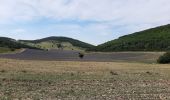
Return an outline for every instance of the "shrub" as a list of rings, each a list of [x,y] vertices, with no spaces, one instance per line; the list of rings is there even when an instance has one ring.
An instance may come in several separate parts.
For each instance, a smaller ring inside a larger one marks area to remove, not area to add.
[[[5,70],[1,70],[0,72],[3,73],[7,72]]]
[[[23,73],[27,73],[27,71],[25,70],[20,71]]]
[[[156,61],[161,64],[166,64],[170,63],[170,52],[165,53],[164,55],[160,56],[158,60]]]
[[[84,55],[83,53],[79,53],[79,58],[83,59]]]
[[[147,71],[146,74],[151,75],[152,75],[152,72]]]
[[[110,71],[110,74],[113,75],[118,75],[118,73],[113,71]]]
[[[59,48],[62,48],[63,47],[62,44],[57,44],[58,49]]]
[[[11,48],[11,51],[15,51],[15,49],[13,48]]]

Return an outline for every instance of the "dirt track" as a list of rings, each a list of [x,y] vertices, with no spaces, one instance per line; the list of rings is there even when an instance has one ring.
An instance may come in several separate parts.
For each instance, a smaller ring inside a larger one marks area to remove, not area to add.
[[[46,51],[36,50],[28,49],[20,53],[14,54],[1,54],[0,57],[1,58],[19,59],[24,60],[49,60],[56,61],[54,60],[61,61],[123,61],[146,62],[155,62],[156,60],[162,53],[146,52],[123,52],[105,53],[86,53],[83,59],[80,59],[78,55],[80,53],[77,51],[70,51],[54,50]]]

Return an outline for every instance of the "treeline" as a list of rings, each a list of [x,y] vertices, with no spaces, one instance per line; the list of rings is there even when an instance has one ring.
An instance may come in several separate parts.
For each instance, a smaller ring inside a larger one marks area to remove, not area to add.
[[[170,50],[170,25],[167,25],[159,27],[143,31],[128,35],[124,36],[112,41],[110,41],[106,43],[100,45],[94,48],[89,49],[89,51],[101,51],[105,52],[118,51],[166,51]]]
[[[20,43],[13,39],[2,37],[0,37],[0,47],[8,48],[13,49],[27,48],[34,49],[39,49],[37,48],[26,45]]]

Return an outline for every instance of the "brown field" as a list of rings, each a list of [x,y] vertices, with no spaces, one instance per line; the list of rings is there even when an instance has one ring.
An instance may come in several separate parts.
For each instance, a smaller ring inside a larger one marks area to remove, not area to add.
[[[57,99],[66,100],[111,100],[129,100],[127,99],[136,100],[149,100],[147,99],[156,100],[170,100],[170,65],[166,65],[139,63],[115,62],[91,62],[57,61],[44,61],[20,60],[0,59],[0,100],[59,100]]]

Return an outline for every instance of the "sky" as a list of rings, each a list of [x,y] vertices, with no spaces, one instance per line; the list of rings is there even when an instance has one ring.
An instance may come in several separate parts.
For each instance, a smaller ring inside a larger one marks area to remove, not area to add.
[[[170,0],[0,0],[0,37],[8,37],[16,39],[22,39],[31,40],[38,39],[51,36],[62,36],[69,37],[83,41],[89,43],[96,45],[112,40],[124,35],[143,30],[163,25],[170,24]]]

